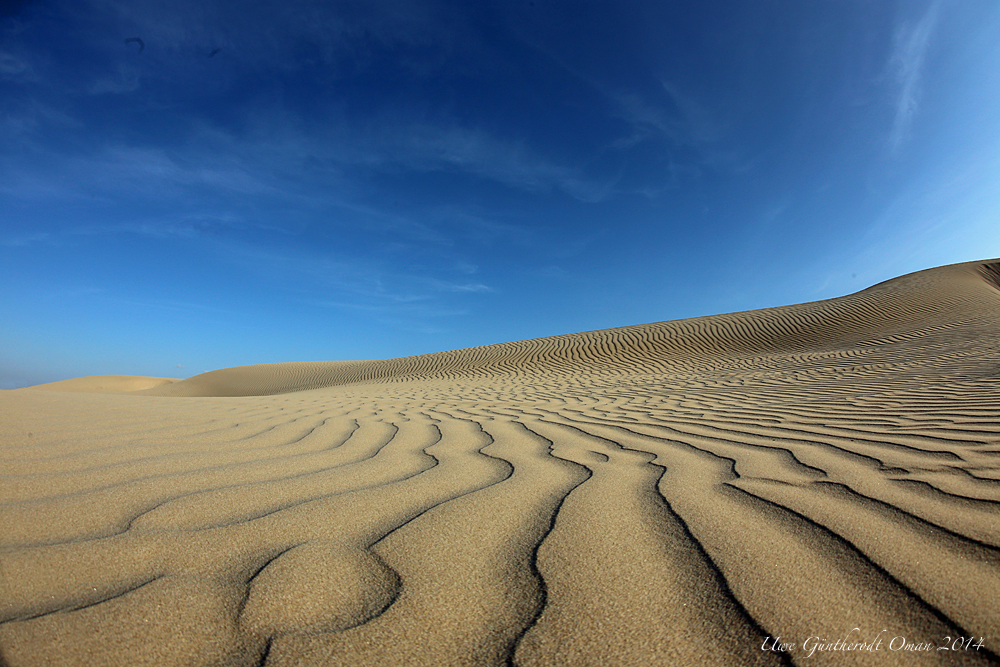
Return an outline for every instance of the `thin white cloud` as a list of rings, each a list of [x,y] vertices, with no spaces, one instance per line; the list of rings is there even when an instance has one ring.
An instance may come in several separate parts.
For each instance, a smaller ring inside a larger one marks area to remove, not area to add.
[[[903,25],[896,31],[894,47],[889,65],[894,76],[897,87],[895,102],[896,111],[890,135],[890,144],[893,151],[897,151],[908,138],[911,126],[918,109],[923,66],[925,58],[937,20],[941,0],[935,0],[915,25]]]
[[[650,136],[659,135],[674,144],[698,147],[718,142],[723,136],[722,126],[715,120],[713,113],[690,95],[681,91],[678,85],[661,79],[662,88],[670,104],[654,103],[635,93],[604,93],[615,105],[619,116],[633,126],[633,135],[619,140],[613,145],[618,148],[626,148]]]
[[[654,199],[665,191],[676,187],[680,176],[700,173],[699,165],[734,167],[741,158],[731,150],[722,150],[722,143],[727,129],[716,110],[707,107],[677,83],[661,79],[662,93],[658,90],[639,92],[621,89],[617,83],[608,83],[578,67],[547,44],[516,29],[516,36],[521,42],[563,70],[605,100],[610,114],[626,123],[629,130],[603,147],[606,151],[621,154],[644,142],[666,140],[668,145],[692,147],[697,151],[698,158],[691,164],[681,164],[669,157],[666,179],[658,184],[622,184],[622,175],[603,180],[600,184],[588,183],[566,183],[562,188],[581,201],[592,203],[602,201],[617,193],[640,194]]]
[[[46,232],[39,233],[33,233],[18,235],[0,239],[0,245],[7,247],[24,247],[39,243],[51,242],[54,238],[53,234]]]
[[[557,163],[536,151],[521,140],[499,137],[482,129],[456,126],[452,124],[416,123],[385,118],[371,128],[350,131],[350,137],[342,138],[348,150],[330,151],[348,164],[353,163],[384,171],[406,170],[417,171],[460,171],[525,191],[559,190],[580,201],[593,202],[604,200],[612,191],[615,183],[586,177],[578,168]]]
[[[155,147],[123,145],[112,145],[93,153],[62,155],[59,148],[34,146],[34,153],[43,158],[33,164],[0,164],[0,193],[20,199],[49,202],[61,199],[86,199],[103,198],[116,201],[127,195],[147,198],[153,201],[189,196],[192,188],[210,188],[218,192],[248,196],[277,195],[284,199],[294,199],[294,191],[282,186],[262,155],[268,147],[260,145],[254,155],[245,155],[248,146],[235,147],[233,151],[207,141],[199,142],[200,137],[193,137],[189,149],[166,150]]]
[[[35,77],[30,63],[14,54],[7,52],[0,52],[0,78],[8,80],[19,81],[23,81],[35,79]]]
[[[171,238],[193,239],[208,236],[218,236],[225,232],[245,229],[250,227],[272,231],[284,231],[270,226],[247,224],[237,216],[221,214],[217,215],[196,214],[159,219],[136,220],[109,224],[79,224],[60,228],[52,231],[27,233],[0,238],[0,245],[11,247],[22,247],[38,244],[58,245],[68,238],[77,237],[117,236],[125,234],[144,236],[160,239]]]
[[[683,133],[679,138],[675,136],[675,140],[686,142],[696,145],[715,143],[723,137],[723,128],[716,118],[716,114],[699,102],[694,96],[682,91],[676,84],[661,80],[661,85],[679,111],[683,123],[682,128]]]
[[[408,303],[367,303],[345,300],[338,301],[324,300],[307,300],[303,301],[312,306],[336,310],[361,312],[393,317],[397,323],[402,322],[402,318],[424,320],[457,317],[467,314],[468,310],[444,307],[431,302],[423,301]]]
[[[463,284],[451,283],[440,281],[432,281],[433,284],[440,289],[446,291],[460,293],[472,293],[493,291],[488,286],[480,283],[467,283]]]
[[[545,153],[522,139],[472,125],[458,124],[444,113],[423,114],[419,122],[404,111],[394,118],[391,112],[367,122],[348,118],[334,105],[324,129],[309,128],[292,110],[253,108],[239,137],[204,123],[187,137],[186,146],[173,145],[169,152],[154,146],[107,145],[103,151],[70,156],[40,141],[38,148],[61,166],[57,174],[47,165],[36,171],[22,164],[11,170],[0,169],[0,192],[23,198],[51,200],[55,196],[146,195],[159,198],[181,196],[189,186],[203,186],[258,196],[270,192],[285,197],[305,191],[301,185],[319,177],[335,183],[324,190],[342,192],[359,185],[358,167],[376,171],[448,171],[470,174],[527,192],[560,191],[582,202],[599,202],[616,192],[617,178],[593,178],[579,165]],[[462,15],[443,3],[417,11],[401,0],[393,0],[391,11],[358,3],[346,9],[317,7],[306,0],[294,0],[277,7],[271,20],[261,24],[258,13],[233,10],[227,5],[204,5],[184,0],[180,8],[165,0],[139,0],[133,3],[91,0],[82,11],[121,35],[141,35],[146,47],[141,55],[144,71],[140,78],[139,55],[83,84],[81,90],[93,95],[123,95],[145,85],[148,70],[168,78],[173,70],[163,63],[174,63],[183,52],[189,55],[217,48],[239,54],[240,67],[307,67],[324,60],[335,79],[340,65],[364,69],[364,54],[355,52],[369,41],[423,45],[434,44],[436,50],[450,51],[441,41],[458,40],[464,43],[456,49],[469,49],[474,39],[455,27]],[[25,112],[21,127],[2,120],[22,141],[47,129],[34,114]],[[20,73],[28,66],[12,54],[0,53],[0,72]],[[313,171],[307,170],[306,157],[315,155]]]

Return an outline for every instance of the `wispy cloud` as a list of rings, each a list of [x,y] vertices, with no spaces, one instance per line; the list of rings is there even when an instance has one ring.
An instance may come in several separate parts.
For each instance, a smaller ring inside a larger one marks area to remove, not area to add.
[[[890,135],[890,144],[893,151],[897,151],[908,137],[911,125],[918,108],[923,65],[939,13],[940,0],[935,0],[916,24],[905,24],[896,31],[894,47],[889,65],[896,82],[897,89],[895,101],[896,112]]]
[[[351,164],[388,172],[408,171],[417,172],[449,171],[469,174],[527,192],[559,190],[578,200],[588,202],[599,201],[608,195],[610,183],[605,179],[590,178],[576,166],[561,163],[540,152],[518,137],[503,137],[481,128],[458,125],[448,118],[442,118],[435,122],[414,121],[381,117],[378,122],[364,128],[348,127],[338,151],[329,152],[340,157],[346,166]]]
[[[326,191],[344,193],[373,173],[444,172],[467,174],[528,193],[560,192],[585,203],[605,200],[617,191],[617,176],[589,173],[580,161],[543,148],[513,128],[503,129],[463,110],[454,117],[445,109],[408,109],[407,103],[375,106],[375,113],[352,114],[353,101],[329,93],[338,81],[379,67],[371,62],[374,55],[392,47],[394,63],[427,51],[427,63],[412,63],[419,76],[430,76],[429,68],[450,68],[448,53],[480,49],[466,13],[446,3],[410,3],[394,0],[374,6],[360,2],[324,8],[306,0],[269,4],[265,21],[260,5],[245,11],[224,3],[154,0],[121,3],[108,0],[89,0],[78,7],[60,0],[61,10],[86,23],[89,37],[77,46],[93,55],[93,66],[72,76],[72,93],[59,89],[65,112],[96,128],[88,134],[94,145],[71,155],[72,146],[46,144],[46,122],[31,109],[22,110],[23,128],[1,119],[23,142],[29,135],[45,153],[37,171],[21,163],[9,176],[0,168],[0,193],[49,200],[58,195],[104,193],[184,198],[187,188],[202,187],[257,196],[270,191],[287,198],[320,178],[335,181]],[[243,87],[249,79],[273,76],[275,69],[295,68],[318,72],[315,95],[309,105],[299,105],[279,94],[271,104],[263,94],[231,118],[204,117],[204,109],[217,101],[217,91]],[[186,122],[161,143],[126,144],[121,133],[106,135],[85,117],[91,101],[79,101],[97,95],[122,98],[130,125],[143,118],[160,118],[148,105],[174,104]],[[24,77],[31,63],[15,52],[0,52],[0,75]],[[146,47],[140,57],[118,40],[108,41],[106,34],[141,35]],[[44,99],[57,93],[45,86],[20,91],[18,99]],[[211,73],[193,69],[207,64],[207,54],[218,47],[239,58],[211,60]],[[186,85],[175,97],[158,95],[181,81]],[[308,170],[307,156],[319,156]]]
[[[0,52],[0,79],[4,79],[14,81],[22,81],[31,80],[35,78],[33,70],[29,62],[15,54],[8,52]]]
[[[150,202],[177,198],[190,200],[194,190],[213,190],[231,195],[256,196],[277,194],[286,199],[294,197],[295,191],[281,188],[262,158],[245,160],[240,153],[219,153],[215,144],[204,142],[199,146],[170,150],[161,147],[115,144],[67,155],[62,147],[35,144],[30,158],[20,163],[0,163],[0,193],[22,200],[41,201],[50,204],[55,201],[103,198],[107,200],[121,201],[123,197],[137,197]],[[36,133],[42,128],[32,127],[29,132]]]
[[[350,309],[360,311],[431,317],[457,314],[451,304],[465,295],[492,292],[492,288],[481,282],[448,280],[423,273],[417,273],[368,255],[355,255],[348,253],[319,252],[304,248],[271,248],[236,240],[222,239],[218,247],[220,258],[249,270],[261,271],[268,275],[276,273],[304,278],[291,290],[300,300],[325,307]]]
[[[666,156],[666,169],[651,184],[646,180],[626,177],[620,173],[611,178],[604,178],[596,188],[592,182],[576,196],[582,201],[599,202],[619,193],[642,194],[654,199],[664,191],[677,186],[679,177],[698,173],[701,166],[731,165],[739,160],[733,153],[720,150],[727,128],[717,110],[699,100],[698,96],[681,83],[664,79],[623,84],[608,77],[605,72],[573,64],[573,59],[541,40],[520,32],[516,36],[526,46],[569,75],[604,101],[605,105],[601,112],[620,127],[623,120],[626,130],[612,140],[594,145],[594,154],[604,161],[610,156],[627,159],[629,152],[644,144],[654,146],[656,151]],[[680,146],[686,148],[689,155],[683,161],[673,155]]]
[[[486,285],[479,283],[453,283],[437,280],[432,280],[431,284],[437,288],[444,291],[456,293],[467,293],[488,292],[492,289]]]
[[[193,214],[161,219],[151,219],[105,224],[80,224],[43,232],[31,232],[0,237],[0,246],[13,247],[25,247],[38,244],[60,245],[75,237],[91,237],[133,235],[144,236],[157,239],[177,238],[186,239],[201,239],[249,229],[275,231],[283,231],[273,227],[246,223],[237,215],[223,215]]]
[[[721,139],[723,132],[713,113],[689,94],[681,91],[678,85],[664,80],[660,82],[666,97],[658,102],[652,102],[635,92],[623,93],[605,93],[615,104],[619,115],[633,127],[635,133],[632,138],[624,138],[616,144],[623,147],[654,134],[667,139],[673,144],[697,147],[714,143]]]
[[[0,238],[0,246],[12,248],[21,248],[40,243],[51,242],[55,238],[54,234],[47,232],[39,232],[37,233],[30,233],[14,235],[4,238]]]

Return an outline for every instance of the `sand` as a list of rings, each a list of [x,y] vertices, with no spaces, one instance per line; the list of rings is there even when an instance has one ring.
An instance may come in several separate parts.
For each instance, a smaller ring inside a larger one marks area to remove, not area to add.
[[[130,392],[148,389],[174,383],[178,379],[166,378],[119,375],[102,375],[76,378],[33,386],[32,389],[52,391],[102,393],[117,393]]]
[[[908,665],[997,663],[1000,646],[1000,260],[942,267],[904,276],[846,297],[800,305],[554,337],[386,361],[271,364],[219,370],[184,380],[101,376],[0,393],[0,661],[3,665],[310,666],[345,665]]]

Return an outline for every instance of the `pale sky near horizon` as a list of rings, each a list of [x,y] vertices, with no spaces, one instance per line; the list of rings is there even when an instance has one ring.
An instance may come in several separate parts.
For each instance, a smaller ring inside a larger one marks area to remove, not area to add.
[[[994,0],[667,2],[661,0],[453,2],[412,0],[315,2],[300,0],[0,0],[0,390],[96,373],[183,377],[218,368],[265,362],[387,358],[597,329],[789,304],[840,296],[916,269],[1000,256],[1000,4]]]

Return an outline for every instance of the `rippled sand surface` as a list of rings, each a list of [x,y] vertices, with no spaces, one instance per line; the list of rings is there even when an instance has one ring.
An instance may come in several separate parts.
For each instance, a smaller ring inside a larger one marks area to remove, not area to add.
[[[943,267],[905,276],[847,297],[801,305],[556,337],[386,361],[273,364],[221,370],[181,381],[110,376],[0,393],[0,658],[3,665],[301,666],[522,665],[990,664],[1000,651],[1000,261]]]

